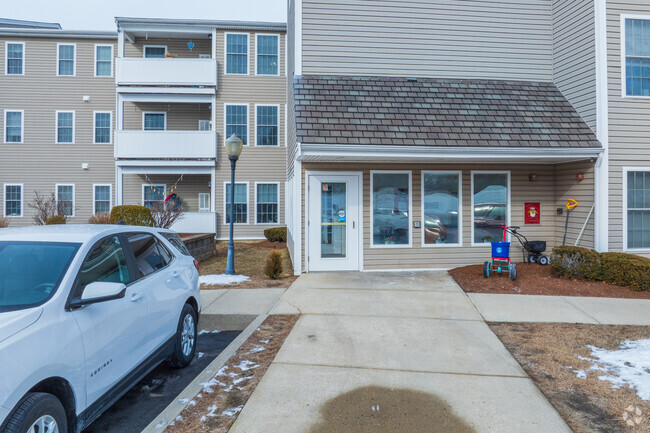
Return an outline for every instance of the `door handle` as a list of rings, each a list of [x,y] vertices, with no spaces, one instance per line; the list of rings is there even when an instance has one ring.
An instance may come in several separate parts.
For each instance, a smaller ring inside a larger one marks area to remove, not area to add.
[[[139,294],[133,294],[130,299],[131,302],[136,302],[141,299],[142,299],[144,295],[141,293],[137,293]]]

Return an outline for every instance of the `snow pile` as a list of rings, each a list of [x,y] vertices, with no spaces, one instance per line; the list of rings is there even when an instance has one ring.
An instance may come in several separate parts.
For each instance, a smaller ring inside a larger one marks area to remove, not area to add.
[[[265,348],[260,346],[258,346],[253,349],[252,349],[247,353],[250,354],[258,353],[265,350]]]
[[[243,282],[250,281],[250,277],[241,275],[211,274],[213,275],[207,275],[199,276],[199,283],[202,285],[227,285],[238,284]]]
[[[259,367],[259,365],[258,365],[253,362],[247,360],[243,360],[239,365],[234,366],[234,368],[239,368],[242,372],[245,371]]]
[[[581,359],[591,362],[593,366],[588,370],[604,372],[606,374],[599,377],[600,380],[608,381],[612,383],[612,388],[619,388],[622,386],[627,386],[637,391],[637,395],[643,400],[650,401],[650,339],[644,339],[635,341],[625,340],[620,346],[620,350],[613,350],[611,351],[593,346],[587,346],[591,351],[591,355],[594,359],[579,357]]]
[[[224,410],[221,414],[221,416],[231,417],[235,415],[241,411],[243,407],[244,406],[238,406],[236,407]]]
[[[217,334],[221,332],[220,330],[214,330],[210,331],[206,330],[202,330],[198,332],[198,335],[211,334]]]

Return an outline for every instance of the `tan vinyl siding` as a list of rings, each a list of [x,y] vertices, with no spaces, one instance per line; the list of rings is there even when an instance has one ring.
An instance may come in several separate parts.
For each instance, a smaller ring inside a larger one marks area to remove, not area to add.
[[[123,114],[124,116],[124,130],[142,130],[144,126],[143,123],[143,112],[162,112],[166,113],[166,122],[167,130],[174,130],[197,131],[199,127],[199,120],[211,120],[210,104],[170,103],[141,103],[125,102]]]
[[[552,81],[552,45],[551,0],[531,0],[524,2],[517,0],[447,0],[434,2],[413,0],[303,0],[303,46],[303,74],[369,75],[528,80],[533,81]]]
[[[557,165],[555,169],[556,183],[556,208],[563,208],[563,215],[556,218],[556,232],[555,241],[556,245],[561,245],[563,238],[566,219],[566,209],[567,199],[575,199],[579,204],[571,212],[567,232],[566,245],[575,245],[577,239],[594,203],[594,164],[590,162],[578,162]],[[594,213],[592,213],[588,220],[578,246],[589,248],[594,248]],[[578,181],[575,176],[579,173],[584,173],[584,180]]]
[[[166,194],[176,193],[182,201],[184,209],[189,212],[199,212],[198,197],[198,193],[210,193],[210,175],[183,175],[181,180],[181,175],[148,175],[146,178],[145,175],[124,174],[124,205],[143,205],[143,185],[166,185]]]
[[[136,37],[134,45],[128,41],[125,41],[125,57],[144,57],[144,46],[167,46],[167,53],[175,55],[179,58],[198,58],[200,54],[207,54],[211,55],[212,51],[211,39],[194,39],[190,37],[186,38],[171,39],[155,38],[148,38]],[[194,47],[191,51],[187,44],[190,41],[195,43]]]
[[[3,62],[0,78],[0,111],[7,109],[24,110],[24,144],[4,144],[4,114],[0,115],[0,130],[3,136],[0,142],[0,183],[24,183],[24,218],[11,218],[11,225],[32,225],[32,211],[27,205],[33,198],[35,190],[47,194],[55,191],[55,184],[75,184],[76,217],[68,221],[83,223],[91,216],[93,209],[93,184],[114,184],[115,170],[113,155],[113,144],[93,144],[93,111],[111,111],[114,126],[115,118],[115,83],[113,77],[94,77],[95,44],[116,44],[110,40],[38,38],[20,37],[0,39],[0,58]],[[25,41],[25,76],[4,76],[5,40]],[[55,114],[57,110],[75,111],[75,144],[55,144]],[[76,43],[76,77],[57,77],[57,43]],[[4,202],[4,189],[0,187],[0,203]],[[89,163],[89,170],[82,170],[82,163]],[[83,96],[90,96],[90,102],[83,102]],[[113,187],[113,205],[115,191]]]
[[[287,114],[288,118],[287,127],[287,177],[291,177],[294,172],[294,163],[297,149],[294,95],[293,83],[295,71],[295,46],[296,42],[295,37],[295,0],[289,0],[288,5],[288,21],[287,44],[287,75],[286,79],[287,91]]]
[[[646,0],[611,1],[607,1],[607,40],[609,113],[609,156],[610,160],[609,177],[609,247],[610,251],[620,251],[624,250],[623,239],[623,167],[650,167],[650,99],[622,97],[621,41],[620,14],[638,14],[650,16],[650,3]],[[650,251],[641,255],[650,257]]]
[[[553,0],[553,69],[554,81],[558,88],[575,108],[592,130],[596,131],[596,75],[595,52],[595,29],[594,4],[593,0]]]

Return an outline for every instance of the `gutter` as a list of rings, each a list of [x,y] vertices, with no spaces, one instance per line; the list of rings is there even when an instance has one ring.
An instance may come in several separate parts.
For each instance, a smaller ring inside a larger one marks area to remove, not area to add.
[[[117,39],[117,32],[97,31],[86,31],[64,30],[60,30],[48,29],[44,30],[32,29],[5,29],[0,31],[0,36],[41,37],[73,38],[84,39]]]

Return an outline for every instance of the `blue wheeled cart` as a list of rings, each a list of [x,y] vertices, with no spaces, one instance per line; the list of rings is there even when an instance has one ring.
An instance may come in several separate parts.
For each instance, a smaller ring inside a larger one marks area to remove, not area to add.
[[[490,261],[484,262],[483,274],[485,278],[489,278],[492,273],[508,273],[510,280],[515,280],[517,275],[516,264],[512,262],[509,256],[510,242],[505,242],[507,230],[511,227],[502,226],[504,233],[503,241],[499,242],[493,241],[491,244],[492,252]]]

